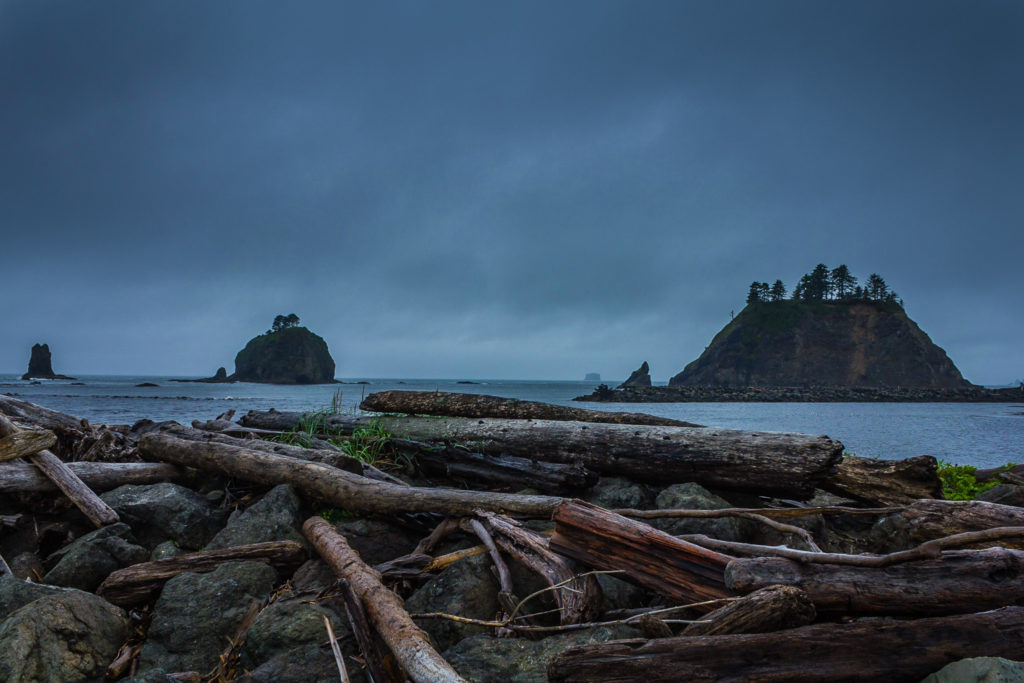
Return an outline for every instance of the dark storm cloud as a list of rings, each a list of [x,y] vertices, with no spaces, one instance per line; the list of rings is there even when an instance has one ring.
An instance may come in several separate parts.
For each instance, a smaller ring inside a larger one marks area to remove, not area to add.
[[[794,281],[817,262],[848,263],[859,276],[881,271],[907,302],[908,310],[975,382],[1003,382],[1024,375],[1020,305],[1024,161],[1024,9],[1017,2],[763,2],[407,3],[367,6],[332,3],[0,3],[0,182],[6,291],[18,290],[0,353],[0,368],[20,369],[32,341],[50,341],[61,371],[205,373],[224,363],[277,313],[293,311],[328,340],[342,375],[540,377],[623,376],[645,358],[663,379],[693,359],[742,301],[750,279]]]

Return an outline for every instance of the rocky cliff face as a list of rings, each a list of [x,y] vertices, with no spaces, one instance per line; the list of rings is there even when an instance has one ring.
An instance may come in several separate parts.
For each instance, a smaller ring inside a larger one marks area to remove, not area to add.
[[[229,379],[240,381],[280,384],[320,384],[334,382],[335,363],[324,340],[304,327],[292,327],[261,335],[249,341],[245,348],[237,354],[235,361],[235,373]]]
[[[55,374],[52,368],[51,353],[47,344],[34,344],[32,348],[27,372],[22,377],[23,380],[35,379],[67,379],[72,380],[76,378]]]
[[[953,389],[971,386],[942,349],[934,344],[897,304],[878,303],[834,304],[819,302],[782,301],[749,305],[717,334],[701,356],[670,380],[670,386],[787,386],[900,387],[906,388]]]

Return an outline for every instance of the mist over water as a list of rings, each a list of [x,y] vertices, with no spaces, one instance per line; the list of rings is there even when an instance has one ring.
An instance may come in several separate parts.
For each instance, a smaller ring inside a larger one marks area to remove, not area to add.
[[[842,441],[848,451],[861,456],[897,459],[926,454],[954,462],[986,467],[1024,461],[1024,404],[963,403],[664,403],[628,404],[572,402],[573,397],[591,393],[598,382],[503,380],[479,380],[467,385],[455,379],[368,379],[369,384],[290,386],[245,383],[225,384],[174,383],[167,377],[137,376],[80,376],[79,383],[53,380],[32,384],[13,375],[0,375],[0,392],[100,424],[130,424],[140,419],[175,420],[188,425],[193,419],[209,420],[228,410],[236,410],[236,418],[251,410],[303,411],[328,407],[337,391],[341,390],[343,411],[357,411],[362,395],[388,389],[478,393],[604,410],[644,412],[720,428],[824,434]],[[136,387],[143,382],[156,383],[158,387]]]

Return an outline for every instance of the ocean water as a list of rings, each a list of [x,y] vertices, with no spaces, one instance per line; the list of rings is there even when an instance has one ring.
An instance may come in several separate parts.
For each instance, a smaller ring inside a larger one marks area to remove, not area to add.
[[[468,385],[453,379],[369,379],[367,384],[350,383],[296,387],[245,383],[225,384],[174,383],[169,377],[83,376],[76,382],[49,379],[36,384],[20,380],[16,375],[0,375],[0,392],[87,419],[96,424],[129,424],[143,418],[189,423],[194,419],[211,419],[228,410],[236,410],[236,418],[250,410],[307,410],[328,407],[337,391],[341,391],[343,410],[356,411],[363,394],[392,389],[479,393],[605,410],[644,412],[722,428],[825,434],[843,442],[847,450],[860,456],[896,459],[925,454],[952,462],[987,467],[1024,461],[1024,403],[679,403],[625,404],[572,402],[573,397],[591,393],[598,382],[503,380],[480,380]],[[143,382],[155,383],[158,387],[136,387]]]

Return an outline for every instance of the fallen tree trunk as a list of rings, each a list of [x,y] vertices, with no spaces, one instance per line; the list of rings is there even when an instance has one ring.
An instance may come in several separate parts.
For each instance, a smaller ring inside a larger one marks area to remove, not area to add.
[[[536,420],[394,417],[371,418],[395,436],[430,443],[455,444],[479,453],[502,454],[556,462],[577,462],[602,474],[617,475],[661,485],[691,481],[713,488],[723,488],[791,498],[810,498],[818,483],[833,472],[841,457],[842,443],[823,437],[782,433],[678,427],[659,427]],[[247,426],[281,429],[298,424],[301,413],[250,412],[240,421]],[[325,428],[345,433],[369,425],[372,419],[333,414],[324,419]]]
[[[87,485],[82,482],[68,466],[55,455],[46,449],[26,458],[51,481],[98,528],[119,521],[117,513],[98,497]],[[20,431],[8,418],[0,415],[0,437],[12,436]]]
[[[301,544],[294,541],[275,541],[188,553],[161,560],[137,564],[112,572],[97,589],[96,593],[113,604],[127,608],[147,602],[159,591],[167,580],[182,573],[204,573],[213,571],[222,564],[229,561],[259,561],[285,570],[297,568],[306,558],[306,553]]]
[[[806,593],[797,587],[774,585],[762,588],[703,616],[700,621],[688,625],[681,634],[685,636],[734,634],[739,633],[763,633],[804,626],[813,622],[817,614],[813,603]]]
[[[872,533],[881,540],[899,547],[908,547],[931,540],[969,531],[983,530],[998,527],[1024,527],[1024,508],[981,501],[919,500],[905,507],[901,513],[888,517],[881,521]],[[998,545],[1011,548],[1024,549],[1024,538],[998,540]],[[989,542],[979,546],[992,545],[996,542]]]
[[[846,455],[839,464],[838,472],[824,480],[819,486],[825,490],[872,505],[903,505],[919,499],[942,498],[942,484],[937,472],[937,460],[931,456],[918,456],[901,460],[877,460]]]
[[[139,451],[150,458],[257,482],[289,483],[303,493],[350,511],[374,514],[393,514],[399,512],[430,512],[455,515],[470,515],[476,508],[522,516],[547,517],[562,498],[441,489],[409,487],[372,480],[326,465],[212,441],[190,441],[167,434],[151,433],[143,436],[139,442]]]
[[[81,481],[94,491],[104,491],[113,489],[125,484],[149,484],[180,480],[185,476],[183,470],[177,466],[165,463],[121,463],[73,462],[65,464]],[[56,485],[37,468],[25,462],[0,463],[0,493],[23,493],[50,492],[59,490]]]
[[[1024,551],[990,548],[985,550],[959,550],[942,552],[938,558],[906,562],[878,568],[806,563],[777,557],[741,558],[731,561],[725,571],[725,585],[735,593],[748,593],[772,585],[798,586],[810,597],[819,613],[826,615],[865,615],[936,616],[965,613],[1024,603]]]
[[[505,455],[487,455],[473,452],[461,447],[446,445],[436,446],[408,440],[391,438],[387,443],[398,453],[411,459],[420,471],[427,475],[442,476],[447,479],[484,484],[489,488],[511,487],[516,488],[532,488],[542,492],[561,493],[589,488],[596,484],[598,477],[597,473],[577,464],[552,463]]]
[[[733,558],[681,540],[641,522],[635,521],[582,501],[574,500],[560,505],[554,510],[555,532],[549,542],[549,549],[600,569],[621,571],[620,577],[634,582],[680,602],[706,601],[727,597],[732,594],[726,588],[724,572],[726,567]]]
[[[991,656],[1019,659],[1024,645],[1024,607],[1010,607],[985,613],[904,621],[874,620],[842,624],[820,624],[770,633],[666,638],[654,640],[623,640],[570,648],[553,658],[548,669],[549,680],[558,683],[601,681],[781,681],[808,682],[813,681],[915,683],[949,663],[969,657]]]
[[[0,439],[0,462],[15,460],[33,455],[54,446],[57,440],[53,432],[46,430],[41,431],[33,430],[20,430]]]
[[[372,393],[361,402],[360,409],[374,412],[476,418],[533,419],[635,425],[698,427],[702,425],[647,414],[590,410],[539,402],[485,395],[462,393],[405,391],[392,390]]]
[[[347,581],[361,600],[371,623],[391,650],[400,665],[415,683],[465,683],[464,679],[433,649],[427,635],[414,623],[405,610],[401,599],[381,583],[379,574],[363,562],[341,534],[320,517],[310,517],[303,526],[303,533],[336,574]]]

